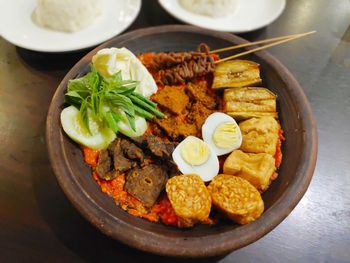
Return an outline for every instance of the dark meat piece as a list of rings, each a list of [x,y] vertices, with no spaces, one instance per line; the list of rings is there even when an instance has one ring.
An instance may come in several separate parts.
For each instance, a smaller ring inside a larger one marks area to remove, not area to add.
[[[201,128],[207,117],[214,112],[214,111],[207,108],[201,103],[199,102],[197,102],[193,104],[191,108],[190,113],[188,116],[188,120],[192,123],[194,123],[198,130],[200,131]]]
[[[175,162],[171,159],[169,159],[166,164],[165,168],[167,169],[168,177],[170,178],[177,175],[180,175],[181,173],[178,168],[178,167]]]
[[[115,171],[124,172],[136,166],[138,162],[130,160],[124,155],[124,150],[122,146],[122,143],[123,139],[117,138],[109,147],[109,151],[111,152],[113,157]]]
[[[168,142],[161,141],[160,138],[154,136],[149,134],[146,138],[148,148],[152,153],[155,156],[161,159],[167,159],[171,158],[171,155],[174,150],[176,146],[176,143]]]
[[[165,141],[159,137],[157,137],[151,134],[147,134],[149,135],[139,137],[135,137],[129,138],[142,148],[146,150],[149,150],[152,155],[163,160],[169,159],[177,144],[178,143]]]
[[[174,140],[178,138],[183,138],[192,135],[196,136],[197,132],[197,128],[195,124],[182,121],[170,115],[167,115],[167,118],[160,119],[156,119],[155,121],[159,126],[162,129],[166,132],[168,136]]]
[[[116,175],[113,171],[112,159],[111,158],[109,155],[107,150],[102,150],[99,155],[98,162],[96,168],[97,175],[102,179],[109,180],[110,180],[116,177]]]
[[[207,55],[202,58],[202,57],[197,60],[192,60],[186,61],[171,68],[159,70],[159,78],[157,82],[162,85],[174,85],[183,84],[191,80],[196,77],[201,77],[213,72],[214,70],[214,60],[212,56]]]
[[[171,112],[175,114],[181,114],[185,109],[189,102],[189,98],[187,94],[186,95],[185,90],[183,87],[175,86],[165,86],[165,87],[152,96],[152,100],[153,100]]]
[[[187,90],[189,95],[196,101],[200,102],[206,107],[209,109],[215,109],[217,106],[217,97],[215,93],[208,89],[206,85],[207,85],[206,82],[193,83],[189,82],[186,86],[186,90]]]
[[[142,163],[144,159],[144,155],[142,149],[141,149],[134,144],[129,141],[125,139],[122,139],[121,142],[121,147],[124,153],[125,157],[126,157],[129,159],[136,160]]]
[[[127,174],[125,186],[125,190],[132,195],[142,202],[145,207],[152,207],[156,201],[159,195],[164,188],[166,182],[168,178],[166,170],[162,166],[151,164],[142,168],[135,168],[129,171]]]

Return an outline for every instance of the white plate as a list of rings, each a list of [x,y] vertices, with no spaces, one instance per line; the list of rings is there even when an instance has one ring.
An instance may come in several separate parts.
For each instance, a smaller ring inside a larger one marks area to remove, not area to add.
[[[46,52],[61,52],[79,50],[97,45],[109,39],[125,30],[136,18],[141,8],[141,0],[101,0],[103,7],[103,12],[92,25],[80,31],[70,33],[58,32],[42,28],[33,23],[31,17],[32,13],[36,6],[37,0],[0,0],[0,35],[10,42],[20,47],[32,50]]]
[[[164,9],[171,15],[184,22],[201,27],[219,31],[224,31],[228,32],[241,33],[255,30],[267,26],[279,17],[285,8],[286,0],[237,0],[237,4],[233,12],[227,16],[216,18],[196,14],[186,10],[178,3],[178,0],[159,0],[159,2]]]

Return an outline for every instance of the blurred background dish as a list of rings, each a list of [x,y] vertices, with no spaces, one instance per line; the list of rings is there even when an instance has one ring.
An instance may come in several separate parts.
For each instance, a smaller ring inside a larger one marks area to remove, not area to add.
[[[136,19],[141,7],[141,0],[100,0],[101,14],[88,26],[76,32],[61,32],[48,29],[39,26],[33,22],[32,17],[33,12],[37,5],[37,0],[18,0],[14,1],[2,1],[0,14],[1,14],[0,32],[1,36],[10,42],[20,47],[36,51],[49,52],[62,52],[73,51],[95,46],[103,42],[124,31]]]
[[[285,8],[286,0],[222,0],[218,1],[206,0],[191,0],[186,1],[176,0],[159,0],[160,5],[170,14],[176,18],[186,23],[213,30],[240,33],[252,31],[266,26],[275,21],[282,13]],[[230,12],[223,11],[225,8],[225,4]],[[212,7],[210,12],[210,6],[214,6]]]

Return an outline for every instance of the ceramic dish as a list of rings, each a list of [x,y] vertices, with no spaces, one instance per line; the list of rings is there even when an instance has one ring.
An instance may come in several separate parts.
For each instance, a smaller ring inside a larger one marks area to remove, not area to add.
[[[119,34],[123,31],[136,19],[141,7],[141,0],[127,0],[123,1],[107,0],[102,0],[103,12],[101,16],[97,18],[94,24],[80,31],[72,33],[58,32],[42,28],[36,25],[31,18],[32,13],[36,6],[36,0],[18,0],[14,1],[1,1],[0,20],[0,35],[8,41],[19,47],[42,52],[62,52],[73,51],[95,46]]]
[[[167,226],[159,223],[152,223],[128,214],[116,205],[112,199],[102,192],[99,187],[92,178],[90,169],[84,162],[80,146],[72,142],[64,133],[60,124],[60,114],[64,104],[64,94],[69,80],[85,73],[89,70],[89,64],[93,55],[100,49],[110,47],[126,47],[136,54],[144,52],[176,51],[193,50],[200,42],[205,42],[213,49],[247,42],[241,38],[230,34],[200,29],[190,26],[163,26],[134,31],[115,38],[92,51],[88,54],[70,70],[59,86],[52,100],[47,119],[46,137],[51,164],[61,187],[70,200],[85,218],[107,235],[131,246],[148,252],[171,256],[194,257],[201,257],[218,255],[226,253],[244,246],[257,240],[270,231],[286,218],[303,196],[310,182],[315,166],[317,154],[317,139],[316,126],[310,106],[299,84],[290,72],[276,59],[264,50],[246,58],[258,62],[262,72],[263,86],[268,87],[278,96],[279,117],[287,139],[283,144],[282,150],[284,157],[278,178],[262,196],[265,204],[265,211],[259,219],[247,225],[238,225],[228,221],[224,221],[214,226],[202,225],[185,230]]]
[[[164,9],[170,14],[176,18],[186,23],[209,29],[220,31],[239,33],[247,32],[259,29],[268,25],[275,21],[282,13],[286,4],[286,0],[237,0],[236,6],[231,14],[224,17],[214,18],[193,13],[186,10],[178,3],[178,0],[159,0],[159,2]]]

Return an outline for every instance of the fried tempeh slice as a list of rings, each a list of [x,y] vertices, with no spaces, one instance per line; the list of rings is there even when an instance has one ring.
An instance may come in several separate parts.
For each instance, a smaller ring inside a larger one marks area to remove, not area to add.
[[[211,207],[211,198],[207,189],[203,181],[198,175],[194,174],[183,175],[175,176],[168,180],[166,187],[166,191],[169,199],[175,212],[179,219],[179,227],[189,227],[193,226],[196,222],[200,222],[208,219]]]
[[[239,117],[239,119],[244,119],[253,117],[268,116],[277,117],[276,108],[276,95],[269,90],[265,88],[253,87],[243,87],[245,88],[226,89],[224,92],[223,101],[223,107],[225,112],[232,116]]]
[[[274,155],[276,151],[276,147],[279,137],[278,133],[280,128],[279,124],[274,118],[270,117],[263,117],[259,118],[252,118],[244,121],[239,124],[241,130],[242,136],[242,144],[240,148],[242,151],[250,153],[266,153]]]
[[[275,170],[275,162],[274,158],[270,155],[265,153],[257,153],[259,154],[251,153],[245,153],[240,150],[235,150],[228,156],[224,163],[223,169],[223,173],[237,176],[243,178],[247,180],[260,191],[266,190],[270,182],[270,179],[273,174]]]
[[[214,89],[227,88],[231,88],[244,87],[253,85],[261,83],[259,64],[252,61],[244,60],[232,60],[225,62],[219,63],[216,67],[214,71],[214,76],[212,88]]]
[[[251,185],[248,181],[242,178],[231,175],[223,174],[218,174],[211,182],[208,187],[208,190],[212,199],[212,203],[217,209],[221,211],[231,219],[240,224],[246,224],[251,222],[260,217],[264,210],[264,204],[260,194],[255,187]]]

